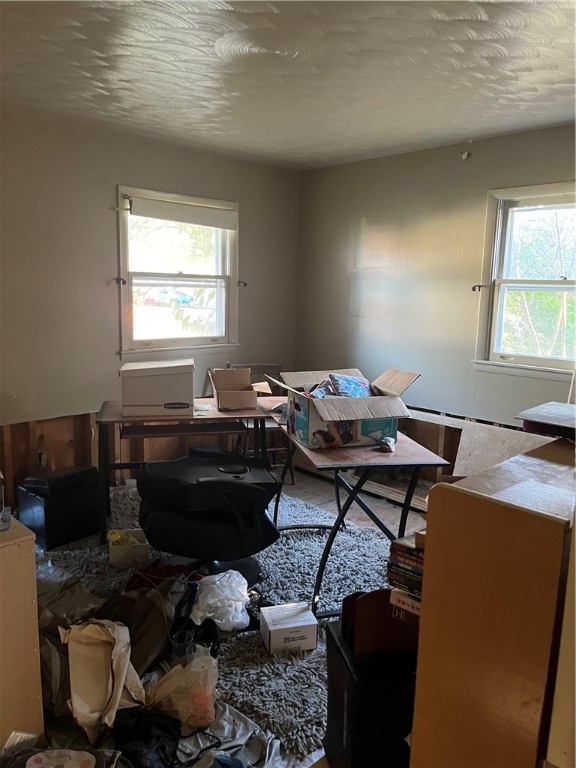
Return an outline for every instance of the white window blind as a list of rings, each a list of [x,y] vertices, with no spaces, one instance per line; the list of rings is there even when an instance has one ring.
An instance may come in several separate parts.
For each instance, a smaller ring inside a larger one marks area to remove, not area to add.
[[[190,203],[181,203],[144,197],[129,196],[131,215],[187,223],[202,226],[236,231],[238,224],[238,208],[222,201],[195,201],[192,197]]]

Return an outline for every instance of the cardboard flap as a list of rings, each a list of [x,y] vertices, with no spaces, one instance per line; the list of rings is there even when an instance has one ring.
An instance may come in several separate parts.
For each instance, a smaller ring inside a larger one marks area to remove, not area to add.
[[[313,384],[317,384],[329,377],[329,373],[337,373],[352,376],[360,376],[364,375],[357,369],[353,368],[351,369],[332,369],[329,371],[309,371],[287,372],[282,371],[281,377],[289,388],[296,391],[305,389]]]
[[[317,399],[311,399],[321,419],[326,422],[348,420],[357,420],[398,417],[409,417],[410,413],[403,402],[399,397],[385,396],[387,397],[369,397],[365,398],[347,397],[340,397]]]
[[[267,375],[269,381],[285,390],[293,392],[295,394],[301,395],[302,393],[296,389],[291,386],[272,377]]]
[[[387,395],[400,396],[421,374],[412,372],[402,371],[398,369],[389,369],[376,378],[372,383],[373,391],[378,395]]]
[[[219,391],[238,391],[250,388],[250,368],[226,369],[220,369],[216,368],[209,372],[213,387]]]
[[[218,390],[219,393],[232,391],[237,392],[247,391],[256,392],[263,394],[271,394],[271,390],[268,382],[264,381],[253,383],[250,382],[251,372],[250,368],[240,368],[238,369],[215,369],[208,371],[213,389]]]
[[[251,387],[253,391],[263,394],[272,394],[270,386],[265,380],[260,382],[252,383]]]

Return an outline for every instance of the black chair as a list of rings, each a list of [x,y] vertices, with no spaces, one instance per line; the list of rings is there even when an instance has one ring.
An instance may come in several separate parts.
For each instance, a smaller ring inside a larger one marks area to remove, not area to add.
[[[279,532],[266,513],[267,506],[280,491],[282,485],[276,475],[254,459],[240,455],[219,453],[212,451],[198,451],[189,456],[171,461],[150,462],[140,470],[137,479],[137,488],[141,498],[139,521],[149,543],[161,551],[195,560],[211,574],[231,569],[241,571],[251,587],[258,579],[258,568],[250,557],[274,543],[279,537]]]

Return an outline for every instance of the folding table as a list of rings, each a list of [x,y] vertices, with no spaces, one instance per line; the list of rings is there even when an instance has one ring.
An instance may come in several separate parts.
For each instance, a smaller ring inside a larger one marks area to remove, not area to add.
[[[333,473],[338,509],[338,513],[332,526],[278,526],[280,530],[307,527],[330,527],[330,532],[318,568],[312,601],[312,610],[315,615],[335,615],[334,613],[318,614],[317,610],[323,576],[327,561],[336,536],[341,527],[352,504],[356,503],[362,510],[391,541],[404,536],[412,499],[422,468],[429,467],[447,466],[449,462],[430,451],[402,433],[398,433],[394,452],[386,453],[380,450],[379,446],[358,446],[347,448],[334,448],[314,450],[308,449],[282,427],[289,439],[291,448],[290,459],[297,450],[301,452],[317,471]],[[372,470],[384,468],[411,468],[412,471],[401,510],[397,536],[380,520],[360,494]],[[356,481],[349,482],[343,475],[345,470],[358,470]],[[277,497],[274,512],[274,523],[277,524],[279,500]],[[340,489],[344,489],[348,495],[343,504],[340,499]],[[281,480],[285,479],[286,465],[281,475]]]
[[[194,398],[194,415],[181,416],[175,411],[165,415],[151,416],[125,416],[120,401],[104,401],[96,417],[98,428],[98,457],[100,502],[99,506],[101,543],[106,543],[107,521],[110,511],[110,472],[121,469],[133,469],[142,466],[146,461],[124,462],[110,462],[110,446],[116,424],[120,429],[120,439],[145,439],[177,436],[182,435],[231,434],[234,424],[238,423],[238,429],[245,430],[244,421],[252,422],[254,431],[254,446],[255,454],[268,467],[268,460],[266,445],[266,419],[271,417],[267,410],[285,400],[281,397],[262,397],[257,399],[262,408],[222,411],[217,410],[214,398]]]

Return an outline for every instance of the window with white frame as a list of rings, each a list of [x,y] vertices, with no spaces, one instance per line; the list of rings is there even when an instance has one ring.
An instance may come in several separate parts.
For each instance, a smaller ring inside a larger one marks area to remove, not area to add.
[[[492,363],[538,369],[573,370],[576,350],[576,222],[574,184],[551,184],[526,188],[495,190],[490,193],[487,241],[490,248],[490,273],[483,288],[483,311],[481,317],[485,323],[486,339],[483,359]]]
[[[152,350],[156,353],[237,343],[237,243],[238,207],[237,203],[118,186],[122,336],[122,355]]]

